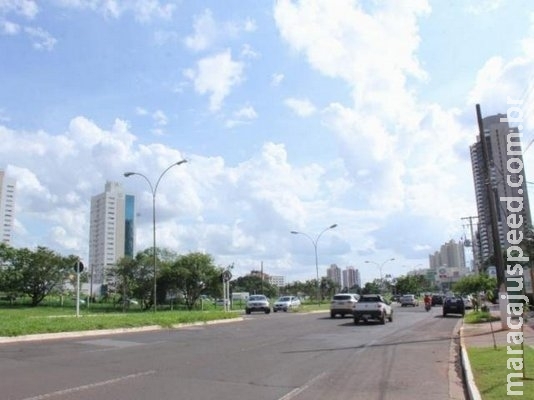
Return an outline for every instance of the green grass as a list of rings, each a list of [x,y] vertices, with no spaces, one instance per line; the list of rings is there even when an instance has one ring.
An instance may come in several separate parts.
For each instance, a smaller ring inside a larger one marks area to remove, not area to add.
[[[85,305],[80,305],[80,315],[76,318],[76,308],[73,301],[69,299],[62,304],[58,301],[52,299],[37,307],[31,307],[23,303],[12,305],[0,304],[0,337],[9,337],[42,333],[51,333],[122,328],[129,328],[156,325],[167,328],[177,324],[185,323],[206,322],[214,320],[237,318],[243,311],[245,303],[233,305],[231,312],[224,312],[223,307],[210,304],[206,304],[203,309],[189,311],[179,306],[164,306],[155,313],[149,310],[144,311],[138,306],[132,305],[126,312],[122,312],[121,307],[110,303],[92,303],[89,308]],[[319,304],[310,302],[302,305],[296,312],[306,312],[329,309],[329,302]]]
[[[183,323],[206,322],[214,320],[237,318],[240,314],[236,312],[225,312],[217,309],[206,311],[159,311],[155,313],[151,311],[132,311],[125,313],[119,311],[113,312],[101,312],[97,309],[81,310],[79,318],[75,314],[75,310],[61,307],[17,307],[6,309],[0,309],[0,337],[44,333],[50,333],[121,328],[128,328],[155,325],[163,327],[170,327],[174,325]]]
[[[464,319],[464,323],[472,324],[481,323],[500,320],[501,319],[497,316],[493,316],[487,311],[472,311],[465,314]]]
[[[485,348],[473,347],[467,349],[468,355],[476,384],[483,400],[500,400],[515,397],[527,399],[534,399],[534,349],[525,344],[525,375],[526,379],[522,380],[524,387],[514,386],[513,391],[523,390],[523,396],[507,396],[507,375],[511,372],[520,372],[507,369],[507,362],[510,357],[521,357],[516,355],[508,355],[506,347],[498,347],[495,349],[492,347]],[[518,350],[521,346],[514,346]]]

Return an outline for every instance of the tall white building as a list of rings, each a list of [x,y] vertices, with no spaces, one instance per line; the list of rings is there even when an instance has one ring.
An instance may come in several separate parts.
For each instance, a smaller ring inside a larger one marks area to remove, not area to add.
[[[15,195],[16,183],[14,179],[8,178],[3,170],[0,170],[0,242],[11,244],[12,238],[12,233],[14,222]]]
[[[94,284],[98,286],[106,282],[106,271],[109,267],[114,266],[119,259],[125,256],[134,257],[135,198],[131,195],[126,195],[121,184],[116,182],[106,182],[104,192],[91,198],[90,227],[89,254],[90,292],[92,296]]]

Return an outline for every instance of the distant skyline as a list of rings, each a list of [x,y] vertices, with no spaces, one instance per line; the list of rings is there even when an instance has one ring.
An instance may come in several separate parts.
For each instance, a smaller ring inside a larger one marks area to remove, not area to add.
[[[523,146],[527,181],[534,181],[532,94],[534,63],[534,4],[526,0],[510,2],[499,0],[473,1],[271,1],[142,1],[4,0],[0,2],[0,168],[18,183],[12,244],[17,247],[45,246],[58,252],[88,258],[90,201],[110,181],[122,183],[126,193],[136,196],[136,251],[152,246],[152,198],[147,182],[122,176],[125,171],[141,172],[154,182],[166,167],[184,158],[189,162],[166,173],[157,188],[157,244],[182,254],[194,251],[209,252],[220,266],[234,265],[234,277],[262,266],[265,273],[285,277],[287,281],[316,279],[314,246],[305,236],[289,234],[297,230],[314,238],[332,223],[339,226],[324,233],[316,245],[321,277],[331,264],[360,270],[362,285],[380,276],[376,263],[395,258],[384,266],[384,275],[404,276],[450,240],[471,239],[464,217],[477,215],[469,148],[477,139],[475,104],[480,104],[484,117],[508,111],[507,98],[521,99],[524,111]]]

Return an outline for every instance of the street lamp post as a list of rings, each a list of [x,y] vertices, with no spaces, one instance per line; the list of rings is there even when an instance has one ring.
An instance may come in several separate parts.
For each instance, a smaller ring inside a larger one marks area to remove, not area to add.
[[[302,232],[295,231],[291,231],[291,234],[300,234],[306,236],[312,243],[314,247],[315,257],[316,274],[317,284],[316,282],[317,288],[316,287],[317,292],[316,294],[317,296],[317,301],[319,306],[320,304],[320,289],[319,274],[318,259],[317,244],[322,234],[328,230],[332,229],[338,226],[336,225],[338,224],[334,224],[326,228],[318,234],[315,240],[307,234]]]
[[[154,297],[153,301],[154,305],[154,312],[156,312],[157,300],[157,273],[156,240],[156,194],[158,186],[161,180],[165,173],[173,167],[180,165],[187,162],[185,159],[180,161],[173,163],[162,172],[157,180],[155,185],[153,186],[151,182],[144,174],[136,172],[125,172],[124,175],[125,177],[129,177],[133,175],[138,175],[145,179],[149,186],[152,194],[152,212],[153,234],[153,285]]]
[[[385,264],[390,261],[394,261],[395,259],[396,258],[391,258],[389,259],[388,259],[379,264],[379,263],[372,261],[366,260],[365,263],[370,263],[375,265],[379,268],[380,278],[380,288],[382,292],[383,286],[383,276],[382,271]]]

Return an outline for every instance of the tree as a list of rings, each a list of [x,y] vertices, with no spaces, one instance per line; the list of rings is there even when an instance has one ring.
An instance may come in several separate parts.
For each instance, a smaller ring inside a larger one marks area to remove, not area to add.
[[[482,292],[486,294],[488,298],[492,297],[497,284],[497,279],[486,274],[477,274],[475,275],[470,275],[463,277],[454,284],[453,290],[461,294],[470,294],[478,296],[478,294]]]
[[[424,276],[420,275],[408,275],[397,278],[396,285],[396,292],[399,294],[417,294],[424,291],[430,291],[430,284]]]
[[[220,280],[222,269],[214,265],[212,257],[208,254],[198,252],[194,252],[178,257],[174,262],[170,263],[163,268],[161,279],[163,287],[181,292],[187,309],[191,310],[199,299],[203,291],[213,289],[214,286],[221,285]]]
[[[2,266],[2,271],[0,281],[3,290],[18,295],[26,295],[30,297],[31,301],[31,306],[36,306],[41,303],[43,299],[68,278],[68,274],[73,270],[75,264],[79,259],[75,256],[64,257],[44,247],[39,247],[34,251],[26,248],[16,249],[3,245],[0,249],[0,255]]]
[[[275,298],[278,293],[278,289],[267,281],[263,280],[260,276],[252,275],[248,275],[246,276],[240,277],[230,282],[230,285],[233,292],[248,292],[251,294],[263,294],[270,298]]]
[[[376,279],[372,282],[367,282],[364,286],[362,290],[362,294],[373,294],[380,293],[380,289],[381,283],[379,279]]]

